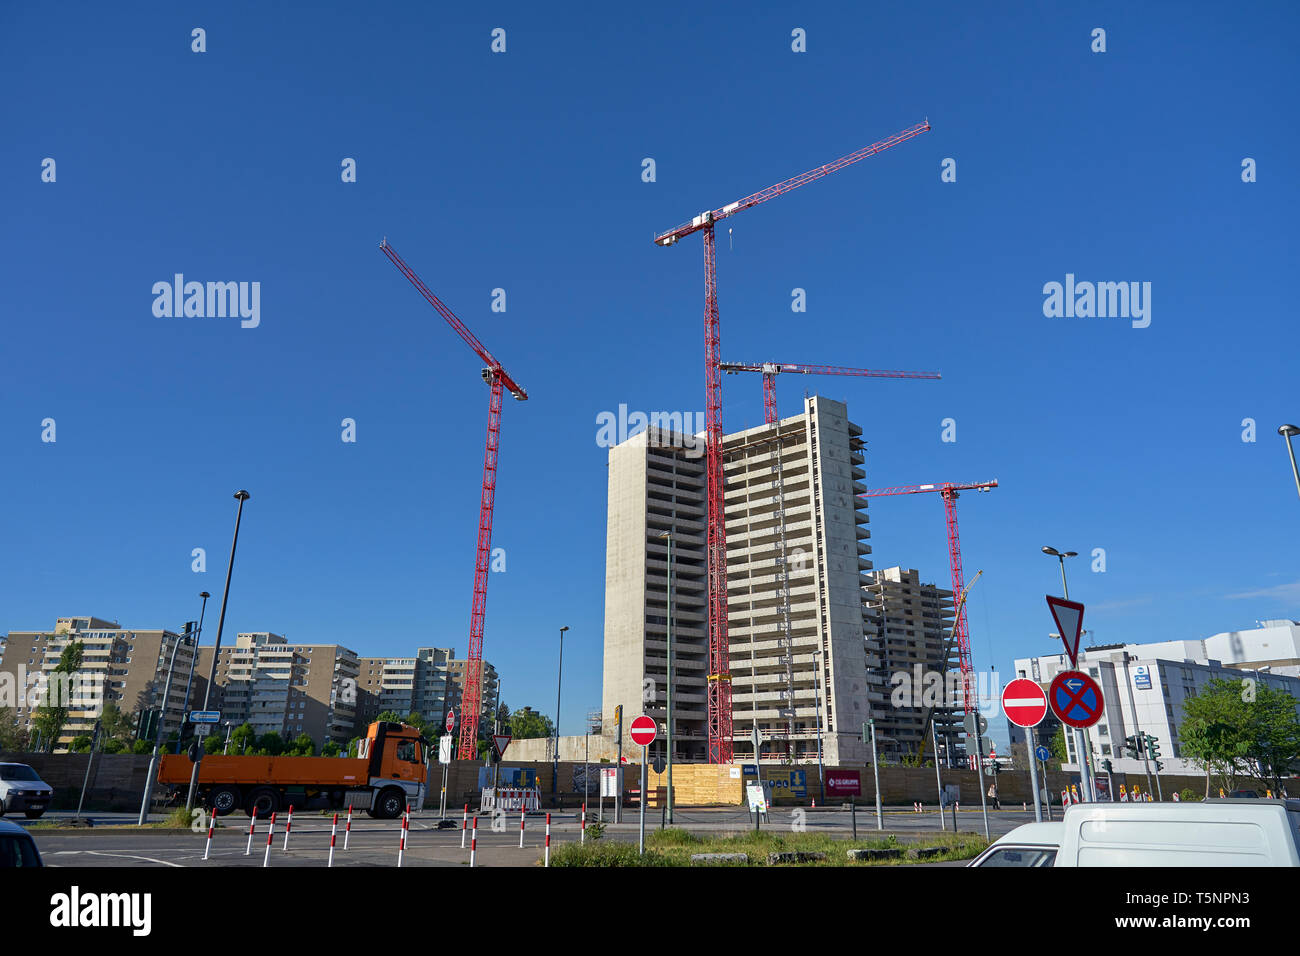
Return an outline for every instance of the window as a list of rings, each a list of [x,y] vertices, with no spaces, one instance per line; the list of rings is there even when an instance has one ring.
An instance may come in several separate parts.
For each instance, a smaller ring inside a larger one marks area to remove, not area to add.
[[[1057,853],[1056,848],[1040,847],[1018,847],[1008,846],[992,851],[979,865],[983,867],[1052,867]]]

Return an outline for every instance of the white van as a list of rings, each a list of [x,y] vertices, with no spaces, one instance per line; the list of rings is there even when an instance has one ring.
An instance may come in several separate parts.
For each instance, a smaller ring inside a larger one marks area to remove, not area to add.
[[[1062,822],[1029,824],[1010,831],[972,861],[969,866],[1054,866],[1058,867],[1131,866],[1189,867],[1300,866],[1300,800],[1271,800],[1227,798],[1193,803],[1096,803],[1071,805]]]

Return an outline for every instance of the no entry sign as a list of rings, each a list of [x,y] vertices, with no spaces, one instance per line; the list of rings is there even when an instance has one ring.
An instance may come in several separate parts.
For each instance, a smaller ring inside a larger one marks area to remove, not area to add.
[[[1002,694],[1002,708],[1009,721],[1019,727],[1026,728],[1037,726],[1045,717],[1048,709],[1047,696],[1038,684],[1026,678],[1017,678],[1008,683]]]
[[[1101,689],[1097,683],[1086,674],[1076,671],[1063,671],[1054,678],[1050,686],[1048,695],[1053,713],[1065,724],[1080,729],[1090,727],[1098,722],[1102,714],[1104,704]]]
[[[646,747],[656,739],[657,731],[654,720],[650,717],[643,714],[633,720],[630,727],[630,735],[633,742],[637,745]]]

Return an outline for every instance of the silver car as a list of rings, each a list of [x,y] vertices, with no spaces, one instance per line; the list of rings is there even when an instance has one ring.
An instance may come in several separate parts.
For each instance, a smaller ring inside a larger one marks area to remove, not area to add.
[[[49,806],[54,789],[42,780],[32,767],[19,763],[0,763],[0,817],[6,813],[22,811],[28,819],[39,818]]]

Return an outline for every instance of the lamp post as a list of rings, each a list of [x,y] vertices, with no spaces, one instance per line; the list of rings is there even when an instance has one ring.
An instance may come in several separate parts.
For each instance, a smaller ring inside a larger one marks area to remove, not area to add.
[[[667,549],[667,569],[666,573],[667,589],[666,621],[667,631],[666,694],[666,742],[667,758],[666,767],[667,777],[666,822],[670,826],[674,823],[673,810],[673,736],[672,693],[674,673],[673,648],[673,577],[672,554],[672,531],[664,531],[659,536],[666,539]]]
[[[1292,424],[1284,424],[1278,428],[1278,433],[1283,437],[1287,446],[1294,477],[1298,493],[1300,493],[1300,469],[1297,468],[1297,462],[1293,446],[1291,441],[1292,437],[1300,433],[1300,428]]]
[[[201,612],[197,630],[194,635],[194,651],[191,655],[191,660],[187,679],[183,712],[188,714],[189,708],[193,675],[197,659],[197,647],[201,640],[203,623],[207,601],[210,595],[208,591],[201,591],[199,595],[202,599]],[[182,742],[181,740],[182,734],[178,730],[178,737],[176,749],[178,755],[181,751]],[[180,729],[183,730],[185,719],[183,715]]]
[[[559,630],[559,665],[557,673],[557,701],[554,742],[552,792],[553,796],[557,794],[558,786],[558,758],[560,721],[561,691],[563,648],[563,635],[570,627],[562,626]]]
[[[247,491],[241,489],[233,495],[238,502],[235,526],[224,589],[208,682],[205,688],[203,710],[207,710],[215,678],[231,580],[244,502],[251,497]],[[193,768],[186,804],[187,812],[192,810],[196,793],[203,754],[203,748],[199,748]]]
[[[1091,775],[1084,743],[1086,739],[1084,732],[1076,728],[1071,729],[1080,768],[1080,778],[1085,800],[1096,802],[1096,795],[1092,785]],[[1045,546],[1040,549],[1045,555],[1057,557],[1060,565],[1060,570],[1065,599],[1069,600],[1068,583],[1066,577],[1064,562],[1065,558],[1077,556],[1077,552],[1069,551],[1061,552],[1051,547]]]
[[[815,665],[816,693],[817,745],[818,768],[819,774],[819,793],[824,805],[825,799],[822,741],[821,694],[821,659],[824,652],[818,647],[813,653]]]

